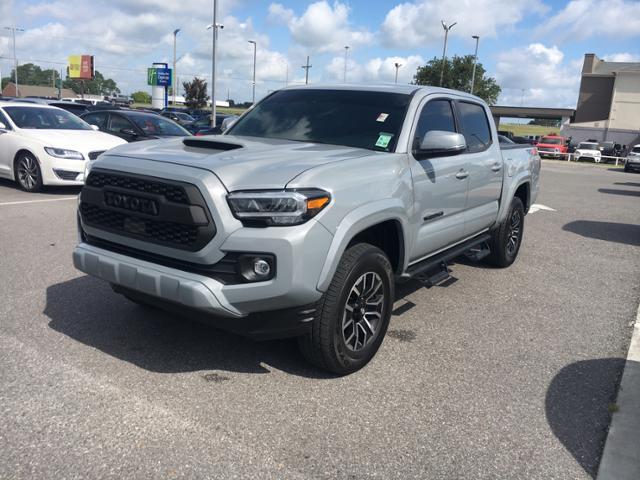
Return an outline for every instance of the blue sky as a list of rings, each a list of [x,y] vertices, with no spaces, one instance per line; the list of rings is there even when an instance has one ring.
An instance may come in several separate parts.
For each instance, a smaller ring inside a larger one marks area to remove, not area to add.
[[[409,83],[418,65],[442,54],[443,31],[439,21],[458,22],[449,35],[448,55],[473,53],[474,45],[471,35],[480,34],[479,60],[504,89],[499,104],[575,107],[584,52],[592,52],[603,58],[620,61],[640,61],[640,2],[628,0],[576,0],[570,1],[530,0],[509,0],[317,1],[219,0],[219,21],[225,25],[219,36],[219,92],[242,102],[251,98],[252,47],[247,40],[257,40],[258,46],[257,97],[291,82],[303,82],[305,72],[300,68],[309,54],[313,67],[310,72],[310,82],[342,82],[344,69],[344,46],[348,44],[347,79],[351,82],[393,82],[394,62],[402,63],[398,80]],[[63,68],[68,54],[92,54],[96,56],[97,69],[116,80],[125,93],[146,89],[146,67],[155,61],[172,61],[172,30],[182,28],[178,38],[178,73],[181,80],[210,75],[211,34],[205,28],[211,21],[212,0],[166,1],[146,0],[0,0],[0,26],[14,25],[26,29],[17,35],[17,57],[22,62],[32,61],[44,67]],[[4,28],[0,34],[0,67],[5,75],[11,67],[12,45]]]

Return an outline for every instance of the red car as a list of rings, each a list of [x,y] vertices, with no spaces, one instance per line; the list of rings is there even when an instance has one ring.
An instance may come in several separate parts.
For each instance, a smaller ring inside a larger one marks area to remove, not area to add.
[[[568,152],[569,139],[565,137],[553,135],[542,136],[538,142],[537,147],[539,154],[541,158],[556,158],[565,159]]]

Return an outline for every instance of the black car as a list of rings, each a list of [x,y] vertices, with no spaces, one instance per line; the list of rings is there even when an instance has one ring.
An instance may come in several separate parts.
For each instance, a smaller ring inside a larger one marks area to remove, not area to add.
[[[92,125],[96,125],[101,131],[118,136],[129,142],[152,139],[182,136],[188,136],[191,134],[178,124],[159,115],[151,113],[140,112],[132,110],[103,110],[99,111],[93,111],[80,116],[84,121]]]
[[[174,111],[164,111],[160,113],[163,117],[168,118],[181,125],[186,125],[192,123],[197,120],[187,113]]]
[[[607,141],[599,143],[599,147],[601,151],[601,155],[604,157],[623,157],[623,146],[613,141]],[[604,162],[614,161],[614,159],[608,158],[601,160]]]
[[[221,133],[220,127],[225,119],[229,117],[229,115],[223,114],[216,114],[216,128],[212,130],[211,123],[211,113],[190,123],[182,125],[193,134],[197,134],[201,132],[206,130],[208,134],[212,134]]]
[[[52,102],[48,105],[60,108],[74,114],[75,115],[80,117],[86,113],[90,111],[87,105],[72,102],[64,101],[57,102]]]

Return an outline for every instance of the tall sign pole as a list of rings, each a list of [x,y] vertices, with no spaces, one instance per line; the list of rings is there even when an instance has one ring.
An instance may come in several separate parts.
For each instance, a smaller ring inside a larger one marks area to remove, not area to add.
[[[213,9],[212,40],[212,67],[211,90],[212,117],[211,122],[212,128],[216,128],[216,107],[215,94],[216,72],[216,58],[217,36],[217,31],[218,27],[217,22],[217,1],[213,0]]]
[[[308,84],[309,69],[313,66],[309,64],[310,57],[308,55],[307,58],[306,65],[303,65],[301,68],[305,69],[305,84]]]

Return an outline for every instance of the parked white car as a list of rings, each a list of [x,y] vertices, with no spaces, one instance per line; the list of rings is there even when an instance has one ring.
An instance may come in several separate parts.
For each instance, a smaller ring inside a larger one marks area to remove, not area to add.
[[[126,142],[121,138],[98,131],[76,116],[62,109],[45,105],[11,102],[0,102],[0,177],[15,180],[23,190],[34,192],[40,190],[43,185],[83,185],[85,165],[106,150]]]
[[[600,163],[602,154],[598,143],[590,142],[580,142],[573,155],[576,160],[592,160],[596,163]]]

